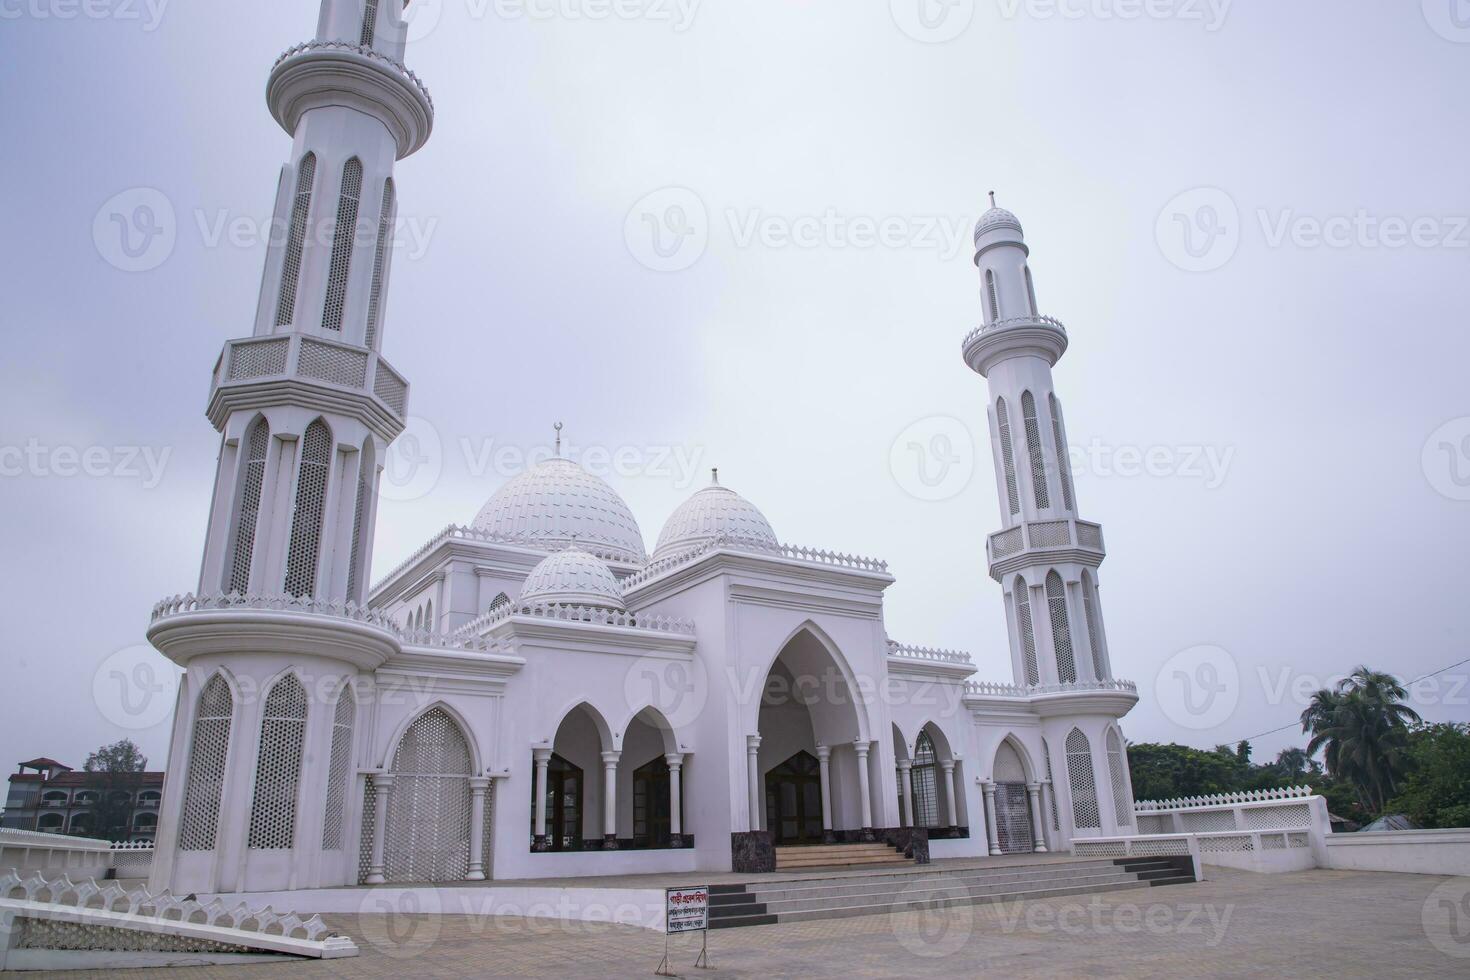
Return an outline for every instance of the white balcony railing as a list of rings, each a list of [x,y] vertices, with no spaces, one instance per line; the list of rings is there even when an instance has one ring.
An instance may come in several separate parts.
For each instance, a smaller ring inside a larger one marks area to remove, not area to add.
[[[216,390],[280,378],[296,377],[374,396],[399,418],[406,412],[408,384],[376,351],[299,333],[228,340],[216,367],[214,382]]]
[[[1014,527],[992,534],[987,540],[987,552],[990,563],[994,563],[1026,550],[1038,551],[1062,549],[1077,549],[1101,553],[1105,551],[1101,525],[1079,520],[1062,520],[1025,522]]]

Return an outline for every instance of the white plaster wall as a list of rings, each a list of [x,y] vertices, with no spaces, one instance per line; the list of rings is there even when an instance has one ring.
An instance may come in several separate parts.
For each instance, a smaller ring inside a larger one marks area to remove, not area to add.
[[[1363,832],[1348,834],[1332,834],[1325,839],[1326,866],[1336,870],[1379,871],[1442,875],[1470,875],[1470,829],[1442,829],[1438,830]]]

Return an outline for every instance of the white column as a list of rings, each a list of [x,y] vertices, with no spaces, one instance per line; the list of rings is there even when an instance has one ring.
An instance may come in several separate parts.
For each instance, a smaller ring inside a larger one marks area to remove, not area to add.
[[[548,789],[548,772],[549,760],[552,754],[552,748],[538,748],[533,750],[535,774],[534,779],[534,831],[533,850],[540,851],[550,850],[546,830],[546,797]],[[581,835],[581,828],[577,828],[577,834]]]
[[[759,765],[759,749],[761,742],[761,735],[747,735],[748,800],[749,818],[749,828],[752,832],[762,830],[761,775]]]
[[[831,799],[830,766],[831,746],[819,745],[817,749],[819,764],[823,835],[824,843],[830,843],[834,842]]]
[[[900,821],[900,827],[911,827],[915,824],[912,797],[912,760],[899,760],[897,764],[901,796]]]
[[[940,761],[945,782],[946,792],[946,807],[947,825],[951,828],[958,827],[958,815],[956,789],[954,773],[955,764],[952,759]]]
[[[368,874],[364,880],[366,884],[381,884],[385,883],[384,868],[384,858],[386,823],[391,790],[395,777],[389,773],[374,773],[373,777],[374,807],[374,821],[372,851]]]
[[[859,739],[853,743],[857,753],[862,822],[862,838],[866,841],[873,840],[872,825],[872,802],[870,788],[870,778],[868,766],[868,758],[871,742]]]
[[[620,752],[616,751],[605,751],[601,755],[604,768],[604,814],[603,827],[604,831],[603,850],[618,850],[616,816],[616,788],[617,768]]]
[[[684,756],[678,752],[664,756],[670,771],[670,826],[671,846],[677,848],[682,847],[682,822],[681,818],[682,796],[681,773]]]
[[[996,790],[995,782],[986,781],[982,784],[986,813],[986,823],[989,847],[991,855],[998,855],[1002,854],[998,838],[997,817],[997,812],[995,796]]]
[[[1034,845],[1033,850],[1037,853],[1047,853],[1042,818],[1040,792],[1040,786],[1037,782],[1027,783],[1028,800],[1031,818]]]
[[[1057,827],[1051,821],[1051,811],[1057,804],[1056,789],[1051,779],[1041,781],[1041,797],[1044,809],[1043,819],[1044,829],[1059,832]],[[1059,842],[1053,842],[1054,846]]]
[[[469,864],[466,880],[473,881],[485,881],[483,854],[484,824],[486,791],[491,781],[485,777],[471,777],[469,781],[471,796],[469,855]]]

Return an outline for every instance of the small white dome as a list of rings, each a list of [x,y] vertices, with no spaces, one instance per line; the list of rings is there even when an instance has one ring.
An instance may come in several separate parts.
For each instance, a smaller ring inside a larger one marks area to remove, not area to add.
[[[490,497],[471,525],[505,542],[550,551],[575,545],[606,560],[645,564],[646,551],[639,527],[627,505],[609,485],[570,460],[556,456],[538,464],[505,484]]]
[[[600,607],[626,611],[621,589],[615,576],[601,559],[575,546],[552,554],[536,565],[526,578],[517,604],[551,603]]]
[[[719,537],[725,537],[733,543],[765,551],[779,550],[779,541],[769,522],[757,508],[734,491],[716,483],[697,492],[677,508],[663,526],[654,553],[655,560],[693,548]]]
[[[1018,218],[1011,211],[998,207],[992,207],[983,215],[977,223],[974,234],[975,241],[977,246],[982,235],[991,230],[1000,227],[1011,227],[1019,234],[1024,232]]]

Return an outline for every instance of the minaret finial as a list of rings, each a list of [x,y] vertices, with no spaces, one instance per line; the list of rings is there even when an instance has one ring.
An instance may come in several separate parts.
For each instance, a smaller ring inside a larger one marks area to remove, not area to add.
[[[989,198],[991,207],[993,208],[997,206],[996,201],[996,196],[993,190],[989,192]]]
[[[555,456],[559,458],[561,455],[561,432],[563,428],[563,423],[559,421],[554,424],[555,436]]]
[[[712,485],[719,485],[719,471],[717,467],[712,468]]]

